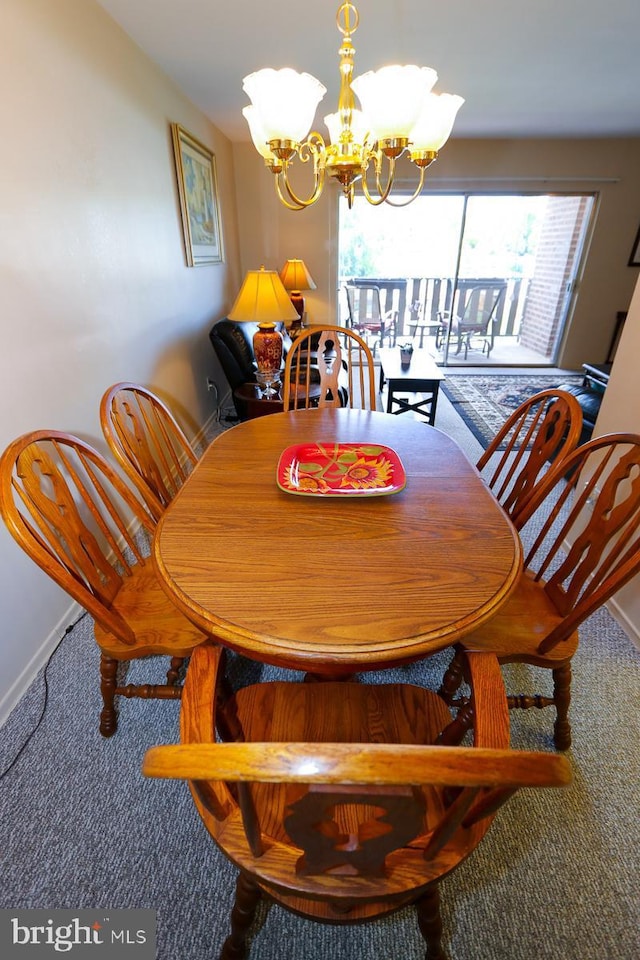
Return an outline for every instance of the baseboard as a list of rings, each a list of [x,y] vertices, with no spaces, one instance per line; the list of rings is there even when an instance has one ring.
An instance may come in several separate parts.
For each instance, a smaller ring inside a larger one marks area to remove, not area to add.
[[[231,391],[229,389],[218,401],[218,405],[216,409],[207,419],[194,437],[193,442],[194,447],[203,450],[208,446],[212,438],[216,436],[222,430],[219,426],[221,417],[226,404],[231,401]]]
[[[637,627],[629,618],[618,602],[614,597],[605,604],[606,608],[630,639],[636,648],[640,650],[640,633]]]
[[[76,622],[85,611],[78,603],[72,602],[58,622],[36,651],[30,660],[0,701],[0,727],[4,724],[13,710],[48,660],[57,645],[70,625]]]

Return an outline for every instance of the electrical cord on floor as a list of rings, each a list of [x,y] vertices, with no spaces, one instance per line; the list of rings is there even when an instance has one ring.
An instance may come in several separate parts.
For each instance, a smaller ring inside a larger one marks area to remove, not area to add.
[[[7,767],[0,772],[0,781],[4,778],[15,765],[22,754],[39,728],[44,718],[48,702],[48,683],[47,672],[55,654],[61,645],[66,636],[73,630],[82,619],[88,615],[85,610],[78,619],[67,627],[51,652],[45,665],[43,674],[44,694],[44,699],[40,715],[35,725],[28,735],[25,741]]]

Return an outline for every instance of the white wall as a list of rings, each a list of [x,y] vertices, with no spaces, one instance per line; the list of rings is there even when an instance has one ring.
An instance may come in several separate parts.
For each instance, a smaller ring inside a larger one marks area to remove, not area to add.
[[[240,276],[231,144],[150,62],[93,0],[3,0],[0,70],[0,124],[4,133],[0,162],[0,285],[2,308],[2,348],[0,352],[0,451],[21,432],[48,427],[74,432],[103,449],[97,408],[104,389],[116,380],[131,379],[151,386],[168,399],[192,433],[213,414],[213,394],[206,392],[205,380],[213,366],[207,330],[226,312],[239,285]],[[22,552],[0,523],[0,597],[2,632],[0,636],[0,722],[48,649],[46,641],[57,622],[63,629],[69,621],[69,600]],[[169,123],[178,122],[216,153],[226,263],[190,269],[185,262]]]
[[[618,432],[640,433],[640,378],[638,374],[638,361],[640,357],[640,280],[636,287],[616,354],[612,375],[606,390],[594,432],[594,436]],[[618,593],[610,605],[612,612],[640,646],[640,576],[637,576]]]

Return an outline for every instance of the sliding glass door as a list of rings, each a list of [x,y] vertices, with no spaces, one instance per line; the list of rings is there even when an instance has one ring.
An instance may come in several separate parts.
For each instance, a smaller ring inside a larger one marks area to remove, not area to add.
[[[592,195],[491,194],[426,194],[405,208],[373,207],[359,199],[351,210],[341,203],[339,218],[339,271],[341,298],[343,284],[350,279],[366,279],[380,284],[384,308],[397,316],[399,338],[429,350],[443,365],[551,365],[555,363],[575,285],[583,243],[593,207]]]

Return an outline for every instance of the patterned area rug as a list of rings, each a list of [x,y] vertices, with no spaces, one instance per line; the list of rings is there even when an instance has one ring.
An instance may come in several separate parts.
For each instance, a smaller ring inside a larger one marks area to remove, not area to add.
[[[485,449],[505,420],[525,399],[542,390],[556,387],[562,384],[581,384],[582,375],[523,375],[487,375],[451,376],[440,385],[442,389],[459,415]]]

